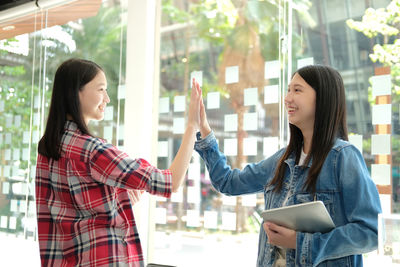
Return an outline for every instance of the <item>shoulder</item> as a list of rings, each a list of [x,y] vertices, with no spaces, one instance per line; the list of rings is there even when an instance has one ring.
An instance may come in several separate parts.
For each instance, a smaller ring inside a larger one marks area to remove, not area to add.
[[[338,138],[335,142],[332,148],[332,150],[340,152],[342,150],[348,147],[353,146],[355,149],[355,146],[353,145],[348,141]]]
[[[331,150],[331,153],[334,153],[337,157],[342,156],[348,157],[353,158],[351,157],[363,158],[363,157],[359,149],[348,141],[341,139],[337,139],[334,144]]]
[[[73,159],[77,159],[81,161],[89,161],[93,154],[99,151],[104,151],[114,146],[106,143],[105,140],[99,138],[84,134],[78,131],[73,131],[67,130],[64,134],[62,142],[63,149],[62,149],[65,157]]]

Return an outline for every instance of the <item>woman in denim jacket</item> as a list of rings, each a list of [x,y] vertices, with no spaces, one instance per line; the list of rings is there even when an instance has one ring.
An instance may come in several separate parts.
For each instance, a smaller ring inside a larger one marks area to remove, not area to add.
[[[213,186],[219,191],[227,195],[239,195],[255,193],[263,191],[265,199],[265,209],[269,209],[318,200],[324,203],[336,226],[332,231],[325,233],[311,233],[299,232],[265,221],[260,230],[257,266],[362,266],[362,254],[377,249],[377,216],[381,211],[379,196],[375,185],[370,176],[361,153],[347,141],[346,110],[345,93],[342,79],[339,73],[330,67],[314,65],[304,67],[295,72],[289,85],[285,101],[290,127],[290,138],[289,145],[272,156],[260,162],[247,165],[243,170],[233,169],[227,164],[226,158],[219,150],[215,137],[208,124],[203,104],[201,108],[201,128],[195,148],[204,160],[208,169]]]

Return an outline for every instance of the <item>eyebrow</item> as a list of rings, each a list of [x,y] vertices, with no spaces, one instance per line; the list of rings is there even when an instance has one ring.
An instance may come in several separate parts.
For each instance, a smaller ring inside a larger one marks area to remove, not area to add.
[[[302,87],[304,86],[298,83],[294,83],[296,84],[289,84],[288,87],[292,86],[295,87],[293,86],[298,86]]]

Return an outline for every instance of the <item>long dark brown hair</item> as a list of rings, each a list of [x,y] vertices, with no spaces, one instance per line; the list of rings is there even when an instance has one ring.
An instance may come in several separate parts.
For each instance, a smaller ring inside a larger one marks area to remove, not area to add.
[[[292,77],[297,73],[316,91],[316,103],[314,129],[312,139],[311,149],[305,161],[306,167],[312,158],[312,164],[309,170],[303,189],[315,193],[318,176],[325,160],[334,143],[337,138],[348,140],[347,126],[346,121],[346,109],[345,92],[342,78],[338,71],[328,66],[316,65],[310,65],[299,69],[294,73]],[[279,162],[274,177],[269,185],[275,185],[274,191],[278,192],[282,189],[285,171],[285,161],[294,153],[297,164],[299,161],[303,144],[303,136],[301,130],[293,124],[290,124],[290,139],[289,144]]]
[[[57,69],[54,80],[50,107],[46,127],[44,134],[39,143],[38,147],[38,151],[41,155],[58,160],[60,157],[60,144],[67,118],[67,114],[71,116],[73,120],[77,125],[79,130],[85,134],[91,135],[83,118],[79,98],[79,91],[81,91],[86,84],[93,80],[99,71],[103,71],[101,67],[94,62],[86,60],[73,58],[62,63]]]

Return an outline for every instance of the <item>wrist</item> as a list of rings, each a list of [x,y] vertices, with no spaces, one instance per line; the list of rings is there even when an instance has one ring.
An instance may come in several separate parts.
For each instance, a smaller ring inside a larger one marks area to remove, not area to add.
[[[187,123],[186,130],[187,131],[196,133],[198,128],[199,127],[197,127],[194,125],[190,123],[188,125]]]
[[[201,138],[203,139],[208,136],[211,132],[211,128],[208,126],[204,126],[206,127],[202,127],[200,128]]]

